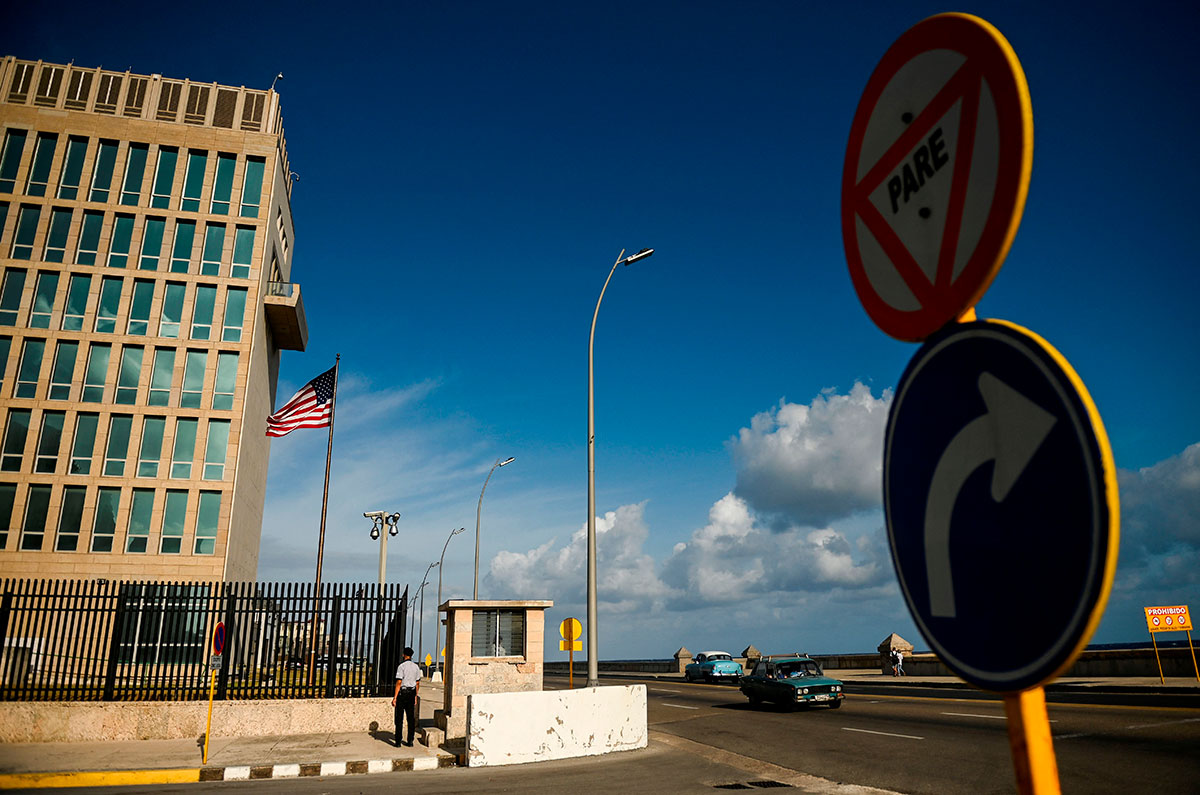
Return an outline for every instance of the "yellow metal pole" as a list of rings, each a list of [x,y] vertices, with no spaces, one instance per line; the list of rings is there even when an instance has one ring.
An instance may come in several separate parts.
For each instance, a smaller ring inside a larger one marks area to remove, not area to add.
[[[202,764],[207,764],[209,742],[211,731],[211,724],[212,710],[215,686],[216,671],[210,672],[210,687],[208,713],[205,736],[205,741],[202,758]]]
[[[1023,692],[1006,694],[1005,700],[1010,746],[1013,758],[1018,792],[1022,795],[1058,795],[1061,791],[1046,706],[1044,688],[1037,687]]]
[[[1156,661],[1160,675],[1160,684],[1165,684],[1165,681],[1162,670],[1154,632],[1151,632],[1152,642],[1155,651]],[[1190,638],[1190,632],[1189,634],[1189,640]]]
[[[573,640],[569,640],[569,680],[569,689],[573,689],[573,660],[574,642]]]
[[[1200,682],[1200,669],[1197,665],[1196,655],[1189,629],[1186,631],[1193,660],[1194,669],[1196,673],[1197,679]]]

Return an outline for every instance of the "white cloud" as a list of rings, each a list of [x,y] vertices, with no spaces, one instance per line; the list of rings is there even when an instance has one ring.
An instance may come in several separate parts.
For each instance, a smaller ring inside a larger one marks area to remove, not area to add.
[[[1178,454],[1147,468],[1135,471],[1119,470],[1122,536],[1116,587],[1120,591],[1140,591],[1147,599],[1158,593],[1169,599],[1179,595],[1182,590],[1200,585],[1200,443],[1194,443]]]
[[[867,386],[857,382],[846,396],[827,389],[807,406],[783,401],[774,410],[755,415],[749,428],[743,428],[729,444],[738,471],[735,492],[757,513],[781,517],[783,525],[821,526],[859,511],[880,508],[883,442],[891,391],[887,389],[876,399]]]
[[[597,599],[605,603],[605,609],[617,613],[653,607],[667,595],[667,589],[657,577],[653,558],[642,551],[648,532],[644,517],[644,503],[623,506],[596,519],[597,573]],[[584,602],[586,583],[586,525],[575,532],[566,546],[558,546],[556,537],[524,553],[504,551],[492,558],[487,581],[489,591],[514,598],[539,598],[530,595],[547,594],[556,601],[577,604]]]

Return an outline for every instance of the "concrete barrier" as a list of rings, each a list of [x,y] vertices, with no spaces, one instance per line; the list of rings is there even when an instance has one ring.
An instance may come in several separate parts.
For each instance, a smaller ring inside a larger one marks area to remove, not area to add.
[[[645,685],[586,688],[573,690],[484,694],[474,694],[468,697],[467,731],[467,766],[497,766],[604,754],[610,752],[645,748],[647,744],[647,696]]]
[[[0,702],[0,743],[77,742],[196,738],[205,732],[208,701],[186,702]],[[212,736],[238,737],[385,730],[392,731],[393,710],[389,698],[218,701],[213,705]]]

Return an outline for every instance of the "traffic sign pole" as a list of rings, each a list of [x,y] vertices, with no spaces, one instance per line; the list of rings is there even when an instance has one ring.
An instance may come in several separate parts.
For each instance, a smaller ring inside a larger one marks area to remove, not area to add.
[[[209,700],[204,747],[202,757],[202,763],[207,765],[209,742],[211,731],[212,708],[214,699],[216,674],[220,667],[226,638],[224,622],[218,622],[214,629],[212,637],[212,655],[209,662],[210,676],[210,683]]]
[[[1023,795],[1057,795],[1061,791],[1046,706],[1044,689],[1039,686],[1032,689],[1005,695],[1005,704],[1010,744],[1017,782],[1017,791]]]

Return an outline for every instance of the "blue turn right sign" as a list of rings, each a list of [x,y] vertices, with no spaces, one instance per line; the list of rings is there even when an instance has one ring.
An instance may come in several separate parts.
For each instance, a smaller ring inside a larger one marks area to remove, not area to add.
[[[1040,685],[1065,670],[1086,644],[1103,613],[1115,569],[1119,535],[1119,514],[1114,463],[1099,416],[1078,376],[1056,350],[1032,332],[1004,321],[979,321],[950,327],[927,341],[910,363],[900,383],[889,415],[884,460],[884,502],[893,559],[904,596],[921,632],[939,657],[962,678],[989,691],[1014,692]]]

